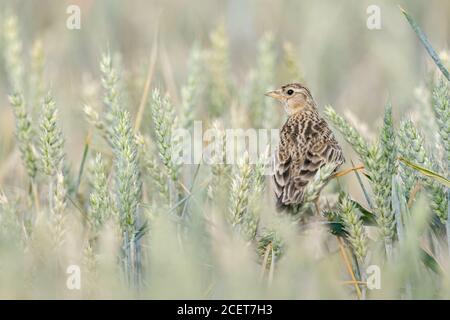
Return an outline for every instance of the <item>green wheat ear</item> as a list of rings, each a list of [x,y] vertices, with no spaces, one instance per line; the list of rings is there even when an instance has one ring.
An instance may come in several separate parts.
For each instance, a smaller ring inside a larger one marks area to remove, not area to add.
[[[65,212],[67,204],[66,203],[66,190],[63,173],[59,172],[56,175],[56,182],[54,191],[51,212],[52,210],[52,226],[53,238],[56,248],[60,248],[64,244],[65,240],[66,230],[66,216]]]
[[[156,158],[148,149],[148,143],[145,137],[137,133],[136,137],[136,141],[140,152],[141,164],[144,170],[150,178],[152,183],[152,186],[155,185],[158,192],[161,197],[167,205],[170,205],[170,199],[169,190],[167,182],[167,176],[163,170],[160,170],[160,166]]]
[[[328,182],[336,167],[334,164],[326,164],[320,168],[316,173],[313,179],[307,186],[304,191],[302,203],[300,207],[295,209],[295,216],[304,212],[308,209],[319,196],[322,190]]]
[[[114,68],[111,56],[109,52],[103,55],[100,64],[100,69],[102,73],[102,77],[101,79],[104,90],[104,96],[103,100],[107,108],[107,122],[111,124],[112,118],[112,114],[120,108],[119,95],[120,92],[118,86],[119,76],[116,69]]]
[[[408,160],[418,164],[423,167],[433,169],[434,165],[427,153],[425,149],[425,143],[423,135],[418,131],[411,120],[406,120],[401,123],[399,134],[399,149],[400,155]],[[429,194],[431,198],[431,206],[433,210],[443,223],[447,220],[447,200],[443,186],[433,179],[418,177],[415,171],[408,167],[402,164],[401,174],[404,181],[408,181],[412,180],[417,181],[421,181],[429,191]],[[406,190],[408,197],[411,191],[410,190]]]
[[[111,143],[112,138],[112,134],[110,129],[106,126],[105,122],[100,117],[100,116],[97,111],[93,109],[90,105],[84,105],[84,106],[83,110],[86,117],[87,121],[97,129],[101,134],[104,139],[109,143]]]
[[[443,79],[440,79],[433,89],[432,98],[432,104],[435,115],[436,120],[439,128],[439,133],[442,143],[442,145],[447,154],[446,156],[447,164],[448,171],[450,172],[450,93],[449,89],[448,82]]]
[[[175,164],[175,159],[173,158],[175,145],[176,141],[173,141],[173,130],[176,126],[177,121],[175,115],[172,105],[167,96],[164,98],[161,97],[158,89],[154,89],[152,96],[151,109],[154,125],[154,129],[157,146],[161,160],[167,172],[168,176],[173,182],[177,181],[179,173],[179,165]]]
[[[392,212],[391,207],[392,177],[396,171],[396,162],[397,154],[395,144],[395,135],[392,116],[392,106],[388,104],[385,110],[385,115],[378,145],[371,148],[367,162],[367,169],[372,179],[372,187],[375,197],[374,202],[377,214],[377,221],[387,242],[390,243],[395,235],[395,217]]]
[[[331,106],[325,106],[325,117],[332,123],[335,128],[339,130],[344,138],[353,148],[358,154],[364,162],[369,152],[369,148],[366,141],[362,137],[343,117],[339,116]]]
[[[40,122],[40,159],[42,168],[45,174],[49,176],[55,176],[59,171],[63,169],[64,147],[64,140],[62,136],[62,132],[57,123],[58,112],[54,101],[49,92],[45,98],[42,107],[42,114]]]
[[[141,253],[140,242],[137,238],[138,231],[142,224],[140,210],[140,206],[142,199],[142,186],[141,175],[139,165],[138,151],[135,139],[134,131],[128,111],[120,109],[113,113],[112,147],[114,155],[113,161],[114,169],[114,184],[115,206],[117,209],[120,226],[122,233],[122,257],[123,267],[129,283],[138,286],[141,274],[140,270],[141,266],[140,257]]]
[[[34,136],[33,129],[31,123],[31,118],[28,112],[25,107],[23,98],[21,94],[16,93],[9,97],[10,102],[13,108],[13,110],[16,120],[16,135],[23,162],[27,170],[29,177],[33,180],[35,179],[37,171],[37,158],[33,140]]]
[[[347,195],[341,197],[339,205],[339,215],[342,220],[344,228],[347,234],[347,238],[349,241],[353,249],[355,254],[360,261],[360,262],[364,262],[366,257],[367,251],[367,238],[363,228],[363,224],[361,219],[353,202],[349,199]]]
[[[238,165],[231,184],[230,197],[230,220],[233,226],[236,226],[242,222],[245,216],[248,212],[248,208],[251,184],[252,176],[252,168],[249,162],[249,157],[246,152],[243,157],[239,160]]]
[[[257,232],[259,221],[259,213],[254,209],[258,207],[255,203],[256,197],[260,196],[263,189],[263,171],[262,164],[259,163],[254,166],[251,165],[247,151],[239,161],[231,182],[229,215],[229,219],[234,229],[246,240],[253,240],[255,237]]]
[[[5,51],[4,55],[5,59],[5,65],[10,85],[11,85],[13,93],[24,92],[24,64],[22,60],[23,46],[19,36],[17,17],[13,15],[9,15],[4,21],[3,26],[3,35]]]
[[[196,106],[199,101],[199,96],[200,90],[203,84],[202,71],[203,71],[202,64],[202,57],[200,49],[196,46],[194,46],[191,51],[189,61],[189,70],[187,82],[181,89],[182,105],[182,112],[181,123],[182,127],[187,129],[191,127],[194,121],[195,117],[195,112]]]
[[[45,89],[44,72],[45,60],[44,47],[42,41],[36,40],[33,44],[30,55],[31,62],[30,63],[29,91],[29,100],[31,105],[31,109],[34,115],[38,113],[40,104],[45,95]]]
[[[217,201],[217,198],[220,194],[220,190],[226,189],[231,168],[232,167],[226,164],[226,132],[223,128],[223,126],[218,120],[214,120],[212,127],[218,132],[216,138],[214,142],[215,148],[218,152],[214,153],[211,166],[211,181],[208,186],[207,191],[207,195],[210,200]]]
[[[112,146],[114,120],[116,116],[115,113],[119,111],[122,107],[121,106],[119,82],[119,73],[113,65],[112,57],[109,52],[103,54],[100,63],[100,70],[102,74],[101,81],[104,90],[103,101],[106,108],[103,114],[101,115],[89,105],[85,105],[83,110],[88,122],[92,124],[95,128],[99,130],[104,139]]]
[[[113,141],[112,141],[114,156],[115,182],[115,189],[116,203],[119,213],[121,225],[123,230],[131,234],[135,232],[139,205],[141,201],[141,188],[142,186],[139,167],[137,146],[135,140],[134,133],[129,114],[126,110],[118,110],[115,114],[113,133]]]
[[[396,159],[395,140],[392,117],[392,108],[389,103],[386,108],[383,127],[380,136],[380,140],[378,144],[369,146],[361,136],[345,119],[340,116],[329,106],[326,107],[325,114],[326,118],[339,130],[345,139],[353,148],[358,154],[363,162],[368,173],[371,179],[371,183],[375,199],[375,209],[377,213],[377,221],[382,235],[386,243],[386,249],[390,252],[391,243],[395,233],[395,220],[390,208],[391,198],[391,182],[392,176],[395,171]]]
[[[231,92],[230,70],[229,43],[224,24],[219,24],[210,35],[211,48],[206,53],[206,60],[208,68],[208,75],[210,79],[207,90],[209,99],[210,111],[214,116],[218,116],[224,113],[228,105],[230,104]]]
[[[89,199],[89,209],[88,224],[94,235],[98,232],[102,225],[107,220],[114,210],[113,208],[112,201],[109,191],[108,181],[108,177],[102,156],[99,152],[96,156],[93,168],[93,172],[91,180],[92,190]]]

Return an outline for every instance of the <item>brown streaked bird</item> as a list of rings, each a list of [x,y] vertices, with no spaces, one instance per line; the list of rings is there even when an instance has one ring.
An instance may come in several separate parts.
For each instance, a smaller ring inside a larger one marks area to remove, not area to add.
[[[266,95],[280,101],[288,115],[287,119],[280,132],[280,139],[278,148],[275,155],[274,164],[274,184],[277,210],[281,211],[285,209],[293,209],[302,204],[305,189],[313,179],[318,169],[328,163],[336,166],[335,170],[345,162],[342,150],[326,122],[319,114],[314,100],[308,88],[298,83],[291,83],[273,91],[267,92]]]

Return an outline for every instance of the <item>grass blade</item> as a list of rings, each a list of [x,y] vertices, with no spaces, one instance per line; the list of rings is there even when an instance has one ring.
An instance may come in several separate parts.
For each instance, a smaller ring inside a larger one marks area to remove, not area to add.
[[[450,180],[449,180],[441,175],[429,169],[425,168],[410,161],[402,157],[399,157],[399,160],[408,166],[417,171],[428,177],[432,178],[443,185],[447,187],[450,187]]]
[[[392,209],[394,212],[396,224],[397,231],[397,235],[400,241],[404,240],[404,235],[403,214],[404,210],[407,210],[407,206],[405,200],[403,196],[404,192],[403,193],[402,187],[399,181],[398,176],[394,175],[392,178]]]
[[[420,256],[422,263],[431,270],[440,276],[443,272],[443,268],[442,267],[434,257],[425,250],[423,248],[419,248]]]
[[[436,52],[431,45],[426,36],[412,17],[401,7],[400,8],[400,9],[404,15],[414,31],[422,43],[428,53],[432,59],[439,69],[441,71],[448,81],[450,81],[450,73],[445,67],[442,62],[439,58]]]
[[[89,150],[90,143],[91,139],[91,137],[90,133],[86,139],[86,140],[83,152],[83,154],[79,169],[78,174],[75,192],[77,193],[78,192],[81,181],[82,175],[84,170],[85,164]]]
[[[373,205],[370,197],[369,196],[367,191],[357,170],[354,171],[354,172],[357,178],[359,184],[364,194],[366,200],[370,208],[373,209]],[[354,164],[352,160],[351,162],[353,167],[354,167]]]

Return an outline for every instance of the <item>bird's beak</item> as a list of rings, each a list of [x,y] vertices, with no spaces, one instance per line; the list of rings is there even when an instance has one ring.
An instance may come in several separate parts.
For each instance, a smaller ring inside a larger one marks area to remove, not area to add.
[[[282,100],[284,98],[282,94],[281,89],[277,89],[277,90],[270,91],[266,93],[265,94],[265,95],[273,98],[277,100]]]

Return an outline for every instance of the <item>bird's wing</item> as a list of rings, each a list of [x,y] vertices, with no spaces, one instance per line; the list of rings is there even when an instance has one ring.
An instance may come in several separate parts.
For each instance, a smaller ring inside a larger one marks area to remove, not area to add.
[[[277,202],[277,207],[282,209],[284,207],[299,204],[302,202],[305,189],[320,168],[327,163],[332,163],[336,164],[336,168],[344,162],[342,151],[331,131],[323,120],[321,120],[311,127],[310,134],[306,135],[303,134],[299,135],[292,134],[293,139],[283,145],[281,144],[275,157],[274,176],[275,193]],[[299,125],[304,127],[311,124],[304,123]],[[304,128],[300,128],[302,133],[305,132]]]

